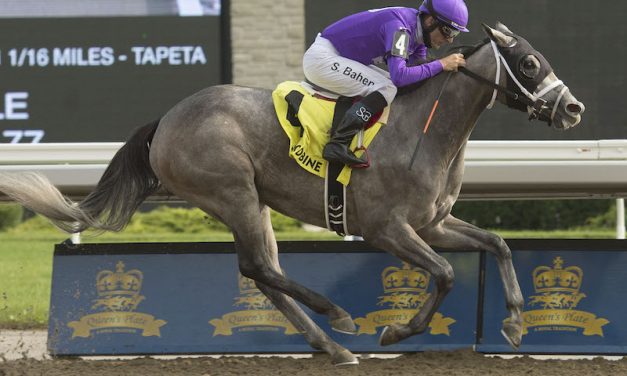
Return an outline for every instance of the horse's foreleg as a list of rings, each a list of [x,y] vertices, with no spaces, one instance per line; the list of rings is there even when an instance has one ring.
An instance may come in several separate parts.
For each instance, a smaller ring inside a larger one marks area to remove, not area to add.
[[[379,340],[382,346],[393,344],[412,335],[424,332],[427,328],[433,316],[444,298],[451,289],[454,281],[454,272],[448,261],[431,249],[427,243],[421,239],[408,224],[388,224],[385,228],[373,230],[372,234],[364,233],[364,237],[369,243],[390,253],[411,265],[420,267],[429,272],[435,281],[435,289],[426,301],[420,311],[406,324],[394,324],[385,328]]]
[[[358,364],[358,360],[352,353],[335,342],[315,324],[307,314],[296,304],[292,298],[259,282],[256,282],[257,287],[266,295],[274,305],[304,336],[307,341],[313,348],[327,352],[331,356],[333,364],[338,365]],[[271,223],[270,216],[270,211],[268,207],[264,206],[261,211],[268,257],[272,262],[273,269],[278,273],[283,274],[279,264],[278,255],[278,249]]]
[[[512,252],[501,237],[449,215],[441,223],[434,227],[420,231],[420,235],[431,245],[449,249],[478,250],[485,250],[495,254],[504,288],[507,308],[510,313],[510,319],[503,324],[503,335],[514,348],[518,348],[521,342],[522,334],[522,312],[524,301],[512,262]]]

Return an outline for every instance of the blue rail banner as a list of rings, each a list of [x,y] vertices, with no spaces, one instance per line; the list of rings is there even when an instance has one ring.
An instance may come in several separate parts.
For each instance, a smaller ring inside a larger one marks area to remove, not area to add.
[[[253,281],[239,274],[232,243],[181,243],[93,244],[73,245],[57,244],[54,259],[48,346],[51,355],[88,355],[217,353],[312,352],[302,336],[256,287]],[[279,242],[280,261],[287,275],[303,285],[323,294],[352,314],[358,329],[357,335],[340,334],[331,330],[326,317],[305,309],[315,322],[337,341],[355,352],[385,352],[416,351],[472,347],[476,342],[480,263],[479,252],[443,253],[456,271],[456,285],[436,314],[426,332],[391,346],[379,347],[378,339],[384,326],[397,322],[405,322],[418,312],[433,290],[433,280],[427,271],[409,265],[362,242]]]
[[[75,245],[63,243],[55,248],[50,311],[48,347],[52,355],[85,355],[243,353],[307,353],[313,351],[299,332],[256,287],[254,282],[239,273],[232,243],[174,243],[89,244]],[[435,314],[425,332],[390,346],[380,347],[378,341],[384,326],[394,323],[405,323],[421,309],[433,291],[433,277],[423,269],[411,266],[360,241],[354,242],[279,242],[280,261],[286,276],[322,294],[351,313],[357,328],[355,336],[331,331],[326,317],[305,309],[315,322],[335,340],[355,352],[410,352],[474,347],[476,351],[505,353],[514,351],[499,332],[508,315],[505,305],[502,280],[494,257],[486,252],[440,252],[451,264],[455,272],[455,285]],[[624,291],[627,280],[627,242],[614,240],[508,240],[513,256],[514,265],[524,298],[522,353],[627,354],[627,308]]]
[[[590,242],[570,242],[559,249],[544,249],[540,243],[533,248],[518,248],[513,253],[514,265],[525,301],[523,315],[523,333],[520,353],[624,353],[627,349],[627,306],[624,289],[626,282],[627,255],[623,243],[605,242],[609,247],[590,246]],[[483,311],[483,335],[477,347],[478,352],[514,352],[500,333],[502,323],[508,316],[505,305],[502,283],[494,257],[488,256],[485,269],[485,291]],[[613,249],[611,244],[618,245]]]

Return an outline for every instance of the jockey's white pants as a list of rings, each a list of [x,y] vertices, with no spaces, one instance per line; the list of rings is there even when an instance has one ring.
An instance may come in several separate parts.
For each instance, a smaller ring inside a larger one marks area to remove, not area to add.
[[[312,83],[333,93],[349,97],[359,96],[363,97],[373,92],[378,91],[383,95],[389,105],[397,94],[397,88],[390,79],[388,72],[373,65],[367,66],[356,61],[341,56],[329,40],[318,35],[311,47],[304,53],[303,66],[305,77]]]

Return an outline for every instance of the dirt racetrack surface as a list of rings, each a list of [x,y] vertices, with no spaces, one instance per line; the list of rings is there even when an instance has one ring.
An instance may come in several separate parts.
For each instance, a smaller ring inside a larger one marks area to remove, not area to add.
[[[627,359],[607,360],[599,358],[588,360],[540,360],[527,357],[508,359],[486,357],[480,354],[467,350],[450,352],[432,352],[404,355],[391,359],[374,358],[361,360],[360,365],[337,368],[331,365],[329,358],[325,355],[316,355],[310,358],[261,357],[181,358],[166,360],[147,358],[140,358],[129,360],[97,360],[65,359],[43,360],[24,359],[0,362],[0,376],[22,375],[108,375],[270,375],[274,376],[285,375],[379,375],[402,376],[406,375],[453,376],[505,375],[512,376],[534,375],[543,376],[568,376],[627,375]]]

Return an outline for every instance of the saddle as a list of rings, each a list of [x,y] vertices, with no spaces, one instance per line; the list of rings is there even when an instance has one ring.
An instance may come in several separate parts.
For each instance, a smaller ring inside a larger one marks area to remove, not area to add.
[[[309,172],[325,179],[325,207],[327,228],[343,236],[348,234],[345,221],[346,205],[346,187],[349,183],[351,174],[351,168],[342,164],[328,162],[322,156],[323,148],[329,140],[332,130],[332,126],[336,126],[353,102],[354,98],[343,97],[322,91],[305,82],[286,81],[278,85],[272,94],[275,110],[282,127],[290,140],[290,146],[289,155],[304,169]],[[365,129],[358,133],[354,138],[350,147],[358,157],[367,152],[367,148],[381,127],[386,123],[389,112],[389,106],[379,116],[374,116]]]
[[[335,118],[336,123],[352,103],[353,98],[342,97],[330,93],[317,90],[311,85],[305,82],[286,81],[279,84],[272,94],[275,111],[283,129],[290,140],[290,146],[289,155],[305,170],[322,178],[327,176],[328,163],[322,156],[322,150],[330,138],[331,128]],[[356,135],[350,146],[358,157],[367,152],[367,148],[383,125],[387,122],[389,107],[383,111],[378,120],[375,116],[369,127]],[[351,167],[343,166],[336,180],[345,186],[350,183]]]

